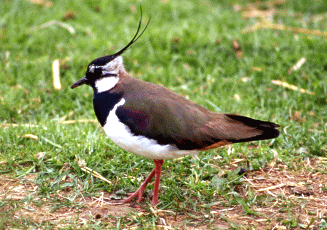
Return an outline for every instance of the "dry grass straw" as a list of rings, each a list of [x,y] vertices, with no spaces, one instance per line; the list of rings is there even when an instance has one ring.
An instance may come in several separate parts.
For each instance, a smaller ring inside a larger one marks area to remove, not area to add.
[[[327,32],[323,32],[319,30],[313,30],[287,26],[285,25],[272,23],[267,21],[262,21],[264,22],[258,22],[251,26],[246,28],[241,32],[244,33],[251,33],[257,30],[266,29],[278,30],[282,31],[286,31],[296,33],[304,34],[309,35],[313,35],[327,37]]]
[[[315,93],[313,92],[308,91],[310,90],[300,88],[294,85],[288,83],[284,81],[276,80],[272,80],[272,83],[276,85],[281,86],[288,89],[296,91],[300,91],[301,93],[305,93],[311,95],[315,95]]]
[[[79,123],[93,123],[97,125],[98,123],[99,122],[95,119],[83,119],[79,120],[67,120],[65,121],[61,120],[60,123],[65,125]],[[6,123],[2,123],[4,124],[0,124],[0,127],[7,128],[9,128],[14,127],[12,128],[19,127],[29,127],[33,128],[35,127],[39,127],[39,125],[33,124],[22,124]]]
[[[62,88],[60,78],[60,67],[59,60],[57,59],[53,62],[52,66],[53,76],[53,85],[54,89],[59,90],[63,89]]]
[[[109,184],[113,183],[112,182],[108,180],[101,175],[97,172],[90,168],[86,166],[86,162],[83,160],[79,159],[77,162],[81,169],[83,171],[99,179],[108,183]]]
[[[52,20],[48,22],[38,26],[34,27],[33,27],[28,30],[30,33],[39,31],[39,30],[49,27],[53,25],[56,25],[67,30],[72,34],[75,34],[75,29],[71,26],[69,24],[54,20]]]

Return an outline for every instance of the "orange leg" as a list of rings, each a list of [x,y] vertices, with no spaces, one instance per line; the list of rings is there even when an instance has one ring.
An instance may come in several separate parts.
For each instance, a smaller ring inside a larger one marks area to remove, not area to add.
[[[155,164],[155,176],[154,191],[152,201],[151,203],[153,206],[159,203],[159,198],[158,200],[159,195],[160,179],[161,173],[161,169],[164,162],[164,160],[154,160]]]
[[[127,198],[120,201],[120,203],[126,203],[131,201],[135,198],[138,197],[138,198],[137,202],[141,202],[145,189],[147,185],[151,180],[155,175],[155,178],[154,191],[153,198],[151,204],[154,205],[155,205],[159,203],[158,197],[159,187],[160,182],[161,168],[164,162],[164,160],[154,160],[155,166],[155,167],[148,176],[143,183],[132,195]]]

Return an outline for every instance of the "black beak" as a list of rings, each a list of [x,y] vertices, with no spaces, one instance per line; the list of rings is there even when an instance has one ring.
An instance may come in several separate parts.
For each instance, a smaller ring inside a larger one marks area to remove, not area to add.
[[[88,79],[85,77],[84,77],[80,79],[72,85],[71,86],[70,88],[73,89],[79,86],[87,83]]]

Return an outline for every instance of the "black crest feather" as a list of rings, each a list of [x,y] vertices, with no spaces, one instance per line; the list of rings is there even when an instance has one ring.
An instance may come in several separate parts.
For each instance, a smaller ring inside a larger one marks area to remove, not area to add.
[[[150,17],[145,27],[141,33],[139,34],[142,23],[142,8],[140,5],[141,17],[141,18],[139,22],[138,28],[136,32],[136,33],[132,39],[126,46],[116,53],[112,55],[112,56],[116,57],[120,55],[125,51],[134,43],[140,38],[147,28],[150,22],[151,18]]]

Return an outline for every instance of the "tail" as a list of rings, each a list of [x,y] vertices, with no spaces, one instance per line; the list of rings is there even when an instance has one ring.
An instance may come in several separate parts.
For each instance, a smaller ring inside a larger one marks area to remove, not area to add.
[[[256,130],[253,132],[253,136],[249,133],[243,137],[236,138],[230,141],[234,143],[243,142],[271,139],[275,138],[279,136],[280,132],[277,128],[280,127],[279,125],[271,122],[257,120],[250,118],[233,114],[225,114],[228,118],[232,119],[232,122],[241,123],[248,127],[252,130]]]

